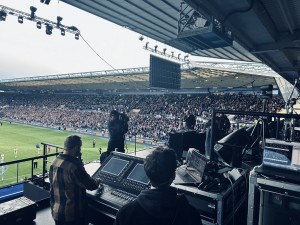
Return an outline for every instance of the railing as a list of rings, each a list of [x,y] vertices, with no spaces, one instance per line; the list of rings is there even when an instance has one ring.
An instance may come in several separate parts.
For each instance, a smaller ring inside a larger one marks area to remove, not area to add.
[[[44,189],[45,183],[45,179],[47,176],[47,169],[48,157],[52,157],[56,156],[61,153],[62,147],[60,146],[54,145],[47,143],[41,143],[43,146],[43,155],[24,159],[16,160],[13,161],[0,163],[0,170],[2,170],[7,166],[12,165],[16,165],[16,174],[17,176],[16,181],[17,185],[18,183],[22,183],[28,179],[34,182],[38,181],[42,181],[41,185]],[[19,171],[20,173],[19,164],[21,163],[25,163],[27,162],[31,162],[31,177],[27,178],[20,182],[19,179]],[[42,169],[41,176],[37,177],[34,174],[35,164],[38,159],[42,159]],[[55,148],[55,153],[49,154],[47,154],[47,150],[49,146],[50,147]],[[4,187],[15,183],[6,183],[6,184],[2,186],[0,181],[0,186]]]

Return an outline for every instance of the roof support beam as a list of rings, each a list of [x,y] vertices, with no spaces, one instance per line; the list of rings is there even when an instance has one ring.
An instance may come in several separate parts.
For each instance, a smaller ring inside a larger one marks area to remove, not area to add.
[[[285,22],[291,34],[295,33],[294,32],[292,25],[292,21],[290,17],[287,13],[285,7],[286,3],[285,5],[285,1],[281,0],[276,0],[279,6],[279,8],[283,16]]]
[[[271,43],[270,43],[262,45],[256,46],[253,50],[249,51],[254,54],[258,54],[270,52],[285,50],[283,49],[288,48],[294,47],[290,45],[294,44],[292,43],[299,42],[300,40],[300,31],[297,31],[293,33],[295,34],[289,35],[284,35],[286,36],[277,42]]]

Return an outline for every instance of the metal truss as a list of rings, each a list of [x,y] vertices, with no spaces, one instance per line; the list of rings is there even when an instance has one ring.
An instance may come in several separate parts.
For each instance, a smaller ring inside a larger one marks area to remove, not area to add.
[[[84,78],[90,78],[104,76],[129,75],[147,73],[149,73],[149,67],[142,67],[138,68],[121,69],[111,70],[99,71],[89,72],[75,73],[65,74],[49,75],[45,76],[41,76],[22,78],[6,79],[0,80],[0,83],[17,82],[39,81],[46,80],[56,80],[63,79]]]
[[[63,74],[52,75],[42,76],[30,77],[22,78],[4,79],[0,80],[0,85],[1,83],[22,82],[38,81],[53,80],[67,79],[80,78],[93,78],[97,77],[114,76],[123,76],[130,75],[145,74],[149,74],[150,69],[148,68],[150,67],[140,67],[138,68],[121,69],[100,71],[88,72],[77,73]],[[191,65],[187,63],[183,64],[181,64],[181,69],[185,70],[190,69],[191,69]]]
[[[199,10],[201,9],[196,10],[184,2],[181,2],[180,9],[178,24],[177,31],[177,35],[178,37],[183,36],[184,32],[188,32],[191,34],[195,31],[214,28],[220,32],[224,34],[229,38],[233,38],[231,36],[231,32],[225,27],[215,18],[214,17],[209,15],[205,12],[200,12]]]
[[[18,17],[18,21],[21,23],[23,22],[23,18],[37,23],[37,28],[41,29],[42,24],[46,26],[46,33],[51,35],[53,27],[60,30],[62,35],[64,35],[66,31],[67,32],[75,34],[75,38],[78,39],[80,34],[80,33],[79,29],[74,26],[68,26],[61,24],[62,17],[57,17],[57,22],[55,22],[39,17],[36,16],[35,13],[37,9],[35,7],[31,6],[30,8],[31,12],[30,14],[25,12],[20,11],[15,9],[0,5],[0,21],[5,21],[7,15],[12,15]],[[49,28],[51,31],[50,33],[47,33],[47,28],[49,32]]]
[[[178,34],[179,36],[182,32],[187,31],[194,30],[198,28],[204,28],[204,27],[209,25],[207,18],[206,18],[198,12],[192,8],[188,5],[183,2],[181,2],[180,9],[180,11],[178,23]]]
[[[157,49],[157,46],[156,46],[153,48],[152,48],[148,46],[148,41],[144,47],[143,45],[143,49],[147,50],[158,55],[161,55],[162,56],[170,59],[176,61],[183,63],[187,63],[189,62],[188,55],[186,55],[182,58],[179,56],[181,56],[180,52],[177,56],[173,54],[175,53],[173,52],[170,53],[172,54],[168,54],[166,51],[166,49],[163,50],[165,51],[161,51]]]
[[[192,61],[190,62],[194,67],[203,68],[214,69],[218,70],[234,72],[241,73],[257,75],[269,76],[274,77],[279,77],[281,76],[264,64],[260,63],[256,63],[238,62],[202,62]]]
[[[181,64],[181,70],[187,70],[195,68],[202,68],[218,70],[223,71],[227,71],[246,74],[259,75],[271,77],[281,77],[281,76],[265,65],[260,63],[241,63],[235,62],[231,63],[217,62],[203,62],[189,61]],[[114,70],[110,70],[87,72],[76,73],[62,74],[52,75],[31,77],[21,78],[8,79],[4,79],[0,80],[0,84],[2,83],[19,82],[40,81],[51,80],[68,79],[79,78],[91,78],[109,76],[122,76],[140,74],[149,74],[149,67],[141,67],[137,68],[119,69]]]

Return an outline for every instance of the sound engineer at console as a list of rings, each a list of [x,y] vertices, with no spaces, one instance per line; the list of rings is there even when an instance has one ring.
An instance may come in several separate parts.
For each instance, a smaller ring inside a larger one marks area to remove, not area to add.
[[[171,148],[157,147],[154,151],[147,156],[144,161],[144,167],[146,174],[149,178],[151,183],[151,189],[143,190],[138,196],[136,200],[125,205],[118,211],[114,225],[171,225],[200,225],[202,224],[200,216],[196,209],[189,204],[184,195],[177,195],[176,189],[170,186],[175,178],[175,172],[177,165],[176,158],[176,154]]]
[[[62,154],[58,155],[50,167],[49,175],[50,183],[50,204],[52,216],[56,225],[83,225],[87,224],[85,220],[86,202],[86,189],[93,190],[97,189],[100,183],[100,180],[91,178],[86,171],[80,158],[82,142],[80,137],[76,135],[72,135],[67,137],[64,143],[64,150]]]

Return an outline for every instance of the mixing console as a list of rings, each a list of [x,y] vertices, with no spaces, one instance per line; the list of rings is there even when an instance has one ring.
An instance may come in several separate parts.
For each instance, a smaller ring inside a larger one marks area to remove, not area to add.
[[[143,165],[143,159],[138,157],[117,152],[112,152],[105,162],[104,161],[100,167],[92,177],[101,179],[103,184],[98,190],[92,191],[87,191],[88,194],[92,199],[100,204],[104,204],[116,210],[120,209],[124,205],[136,199],[137,195],[143,190],[150,188],[150,183],[149,179],[145,173]]]

